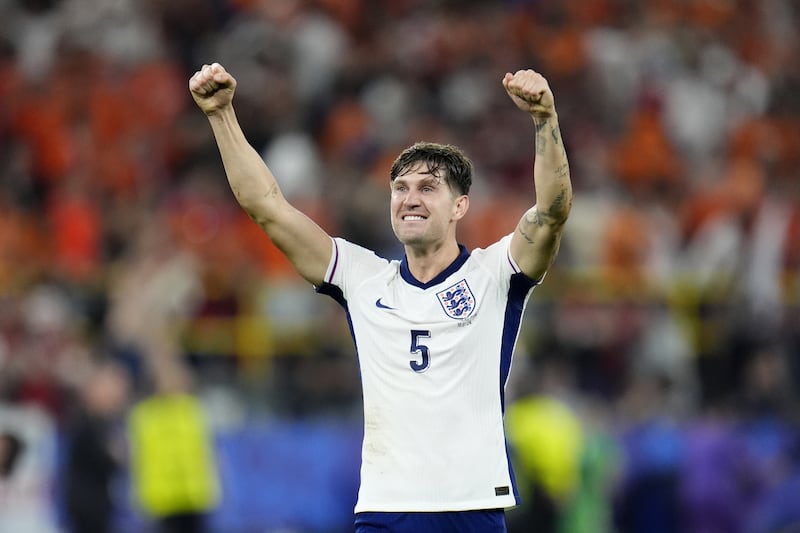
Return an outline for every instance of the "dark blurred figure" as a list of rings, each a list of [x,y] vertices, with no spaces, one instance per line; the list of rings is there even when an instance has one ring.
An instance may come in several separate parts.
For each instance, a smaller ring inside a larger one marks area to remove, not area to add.
[[[64,482],[66,520],[69,533],[112,533],[115,505],[112,493],[113,482],[123,463],[125,454],[121,424],[129,398],[129,378],[123,368],[113,362],[101,362],[91,372],[81,392],[80,405],[68,429]]]
[[[523,504],[506,513],[508,533],[555,533],[567,531],[563,519],[564,512],[579,489],[582,451],[586,443],[586,435],[572,400],[566,392],[574,377],[570,369],[555,358],[543,357],[538,359],[536,368],[525,381],[533,385],[530,391],[522,390],[522,395],[508,406],[505,417],[509,444]],[[596,523],[594,531],[600,533],[604,530]]]
[[[13,470],[19,456],[23,449],[23,443],[17,436],[9,432],[0,433],[0,478],[6,478],[10,476]]]
[[[684,526],[680,503],[680,469],[684,459],[685,437],[680,425],[673,415],[668,402],[674,385],[669,377],[658,369],[646,369],[632,374],[620,405],[623,423],[620,442],[625,464],[622,469],[616,492],[613,511],[614,530],[623,533],[681,533],[687,530]]]

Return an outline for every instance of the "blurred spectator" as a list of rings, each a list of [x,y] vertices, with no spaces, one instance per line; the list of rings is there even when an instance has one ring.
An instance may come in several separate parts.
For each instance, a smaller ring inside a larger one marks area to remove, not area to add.
[[[621,533],[651,532],[656,533],[680,533],[686,530],[685,518],[680,503],[680,473],[685,451],[685,436],[681,427],[670,411],[666,400],[669,396],[671,384],[670,378],[658,371],[649,370],[632,374],[623,397],[622,409],[624,424],[621,435],[622,475],[614,495],[614,526]]]
[[[791,477],[772,490],[766,497],[761,500],[751,514],[746,527],[749,533],[766,533],[781,532],[792,533],[800,530],[800,513],[796,501],[797,495],[800,490],[800,473],[795,472]]]
[[[614,531],[613,518],[613,501],[617,488],[616,484],[621,454],[614,430],[609,427],[608,410],[602,404],[584,409],[581,418],[585,426],[585,434],[584,445],[581,452],[579,467],[580,477],[574,493],[566,504],[561,517],[561,532],[566,533],[609,533]]]
[[[137,402],[130,413],[129,432],[131,447],[131,467],[132,481],[137,503],[143,513],[156,524],[158,533],[203,533],[208,531],[208,515],[217,506],[219,499],[219,487],[212,441],[201,403],[191,392],[188,374],[168,352],[159,351],[150,355],[161,359],[152,363],[155,383],[154,393]]]
[[[9,478],[13,472],[19,456],[23,450],[23,443],[16,434],[7,431],[0,434],[0,478]]]
[[[0,435],[3,435],[0,454],[4,461],[4,472],[0,479],[0,533],[58,533],[56,509],[53,493],[56,477],[55,469],[57,448],[55,427],[49,415],[38,407],[5,402],[0,403]]]
[[[175,331],[180,323],[193,313],[198,301],[203,296],[199,269],[195,255],[176,244],[164,213],[159,211],[147,216],[138,215],[131,230],[136,235],[130,237],[126,248],[110,273],[114,278],[107,292],[108,306],[105,319],[105,331],[112,351],[132,369],[137,383],[142,377],[147,348],[152,337],[164,331]]]
[[[127,458],[122,425],[129,401],[130,379],[124,368],[110,361],[100,361],[89,370],[85,382],[81,384],[79,406],[66,428],[66,455],[64,459],[63,486],[65,506],[65,519],[69,533],[111,533],[116,531],[114,523],[115,513],[120,511],[119,501],[115,493],[115,484]]]
[[[584,441],[584,437],[580,422],[570,407],[560,399],[545,395],[537,395],[517,399],[506,411],[509,440],[517,467],[516,474],[519,479],[523,504],[520,509],[509,512],[507,518],[509,532],[527,532],[531,524],[536,524],[536,530],[545,533],[556,533],[560,528],[561,517],[566,506],[577,490],[579,482],[579,467]]]

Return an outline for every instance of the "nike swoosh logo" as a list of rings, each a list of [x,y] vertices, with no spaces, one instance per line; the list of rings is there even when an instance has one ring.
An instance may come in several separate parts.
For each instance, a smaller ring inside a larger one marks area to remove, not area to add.
[[[376,307],[383,309],[394,310],[395,308],[388,306],[381,302],[382,298],[378,298],[375,303]]]

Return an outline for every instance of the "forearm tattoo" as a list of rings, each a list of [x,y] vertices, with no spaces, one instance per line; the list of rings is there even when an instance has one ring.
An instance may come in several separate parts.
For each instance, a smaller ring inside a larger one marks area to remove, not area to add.
[[[568,176],[570,171],[568,162],[564,162],[564,163],[556,168],[554,172],[556,179],[563,179]]]
[[[539,161],[536,168],[537,194],[537,204],[522,217],[516,229],[525,242],[536,247],[537,256],[530,259],[534,262],[534,268],[546,268],[545,264],[551,264],[559,248],[561,229],[566,220],[571,208],[572,196],[569,179],[570,169],[557,120],[544,119],[535,123],[535,154]]]
[[[566,213],[568,213],[571,207],[571,194],[569,194],[566,187],[563,186],[548,208],[546,214],[550,222],[562,223]]]
[[[550,123],[550,120],[546,119],[535,123],[536,135],[535,134],[536,154],[539,155],[543,154],[550,139],[556,147],[562,144],[561,137],[560,128],[558,124],[551,126],[549,132],[549,139],[545,131]]]
[[[535,150],[537,155],[541,155],[544,153],[547,140],[544,131],[547,121],[535,122],[536,135],[535,133]]]

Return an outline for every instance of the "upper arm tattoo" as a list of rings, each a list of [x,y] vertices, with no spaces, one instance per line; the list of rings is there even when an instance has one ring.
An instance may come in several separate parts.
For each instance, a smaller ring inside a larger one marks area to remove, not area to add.
[[[525,214],[518,224],[517,229],[526,242],[530,244],[534,244],[534,238],[529,234],[533,226],[541,226],[541,222],[538,216],[537,210],[535,207],[525,213]]]

